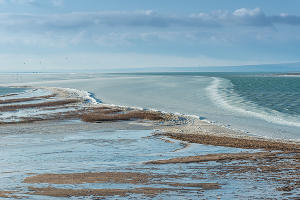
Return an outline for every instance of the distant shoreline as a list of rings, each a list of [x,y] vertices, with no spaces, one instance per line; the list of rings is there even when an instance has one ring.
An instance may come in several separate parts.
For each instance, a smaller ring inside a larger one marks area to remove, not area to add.
[[[276,76],[283,77],[300,77],[300,72],[295,72],[293,73],[288,73],[276,74]]]

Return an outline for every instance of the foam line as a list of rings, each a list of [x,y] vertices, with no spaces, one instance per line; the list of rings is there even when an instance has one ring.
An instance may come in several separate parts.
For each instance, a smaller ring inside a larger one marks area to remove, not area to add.
[[[227,110],[237,112],[246,116],[250,116],[264,120],[271,123],[283,125],[300,127],[300,122],[293,118],[288,116],[285,116],[284,114],[274,110],[268,109],[264,109],[252,103],[253,104],[252,106],[250,102],[247,104],[241,105],[229,103],[225,96],[220,89],[223,84],[225,80],[224,80],[220,78],[213,77],[213,80],[211,84],[206,89],[212,101],[214,102],[219,106]],[[245,100],[241,100],[235,99],[237,103],[238,102],[245,102]],[[234,94],[235,98],[243,98],[239,96]],[[242,107],[245,106],[246,108]]]

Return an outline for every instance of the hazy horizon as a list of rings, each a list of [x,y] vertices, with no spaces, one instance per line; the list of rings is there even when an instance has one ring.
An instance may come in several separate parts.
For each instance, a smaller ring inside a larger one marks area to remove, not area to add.
[[[222,2],[215,0],[192,0],[187,3],[183,1],[166,0],[162,2],[157,0],[149,1],[132,0],[126,2],[119,0],[106,1],[102,0],[46,0],[42,1],[34,0],[0,0],[0,24],[2,28],[0,32],[0,71],[93,71],[161,67],[207,67],[226,66],[259,65],[299,62],[300,34],[300,2],[296,0],[285,2],[279,0],[267,1],[256,0],[245,2],[230,0]]]
[[[254,65],[229,66],[217,66],[187,67],[189,66],[183,67],[156,67],[134,68],[124,68],[108,69],[110,68],[99,69],[71,70],[73,69],[57,70],[45,70],[47,71],[39,70],[28,70],[18,71],[10,70],[12,71],[6,70],[0,70],[0,73],[85,73],[83,72],[90,73],[133,73],[138,72],[144,73],[151,72],[149,73],[156,72],[213,72],[276,72],[283,73],[300,72],[300,62],[296,62],[294,63],[268,64]]]

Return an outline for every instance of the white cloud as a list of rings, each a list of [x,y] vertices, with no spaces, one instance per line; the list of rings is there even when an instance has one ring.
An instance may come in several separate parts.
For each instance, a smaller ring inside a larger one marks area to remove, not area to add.
[[[8,0],[12,3],[17,4],[31,4],[36,3],[36,0]]]
[[[62,0],[51,0],[52,5],[56,7],[62,7],[64,5],[64,1]]]
[[[202,13],[183,16],[179,15],[165,15],[154,12],[150,10],[127,12],[116,11],[108,12],[79,12],[60,14],[24,14],[2,13],[0,15],[0,25],[12,28],[28,28],[35,27],[53,30],[58,29],[75,29],[87,27],[101,27],[105,26],[114,27],[152,27],[156,28],[175,27],[187,27],[194,28],[209,27],[244,26],[262,27],[263,26],[272,26],[277,23],[295,25],[300,24],[300,16],[290,15],[286,15],[266,16],[259,8],[251,9],[241,8],[232,12],[224,11],[218,11],[211,13]],[[11,0],[20,3],[34,3],[36,0]],[[61,5],[61,0],[53,0],[55,5]]]
[[[227,11],[217,11],[210,13],[203,13],[183,15],[173,15],[161,14],[150,10],[126,12],[119,11],[101,12],[80,12],[57,14],[0,13],[0,52],[23,52],[32,53],[31,55],[23,56],[16,54],[0,58],[0,68],[6,66],[21,66],[23,60],[38,68],[42,59],[42,67],[49,67],[58,66],[62,67],[81,66],[104,68],[110,66],[118,68],[127,67],[176,66],[223,65],[246,64],[254,64],[249,61],[236,61],[220,59],[226,57],[233,58],[237,52],[238,58],[245,59],[252,55],[252,58],[257,57],[262,52],[258,47],[269,49],[279,43],[283,46],[292,43],[296,45],[300,43],[299,29],[300,21],[299,16],[284,14],[269,16],[259,9],[250,9],[242,8],[231,12]],[[24,3],[29,2],[33,3],[35,1],[15,0],[15,3]],[[279,24],[286,24],[295,26],[278,26],[278,30],[272,29]],[[67,55],[72,60],[64,60]],[[159,52],[166,55],[155,55]],[[44,55],[43,59],[36,55]],[[49,55],[50,52],[57,55]],[[107,53],[109,52],[121,52],[119,53]]]
[[[241,8],[236,10],[233,13],[233,15],[242,17],[247,16],[251,16],[264,15],[260,8],[251,9]]]

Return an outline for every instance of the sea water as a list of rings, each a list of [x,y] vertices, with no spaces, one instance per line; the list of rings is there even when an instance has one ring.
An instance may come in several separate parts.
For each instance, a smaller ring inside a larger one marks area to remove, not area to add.
[[[150,173],[166,175],[182,175],[162,181],[168,182],[189,183],[217,183],[221,184],[221,189],[204,191],[198,188],[179,188],[175,191],[159,194],[156,198],[150,197],[130,195],[131,199],[182,199],[181,195],[189,199],[215,199],[219,197],[223,199],[230,199],[234,198],[245,199],[251,196],[258,199],[266,195],[271,198],[279,198],[282,192],[265,189],[269,187],[278,187],[282,184],[273,185],[263,179],[258,182],[253,178],[253,174],[241,175],[248,178],[239,179],[232,176],[225,177],[214,174],[216,168],[223,166],[224,162],[196,163],[179,163],[164,165],[154,165],[144,164],[144,162],[161,159],[168,159],[185,156],[210,154],[215,153],[226,153],[255,152],[255,150],[244,150],[244,149],[193,144],[187,145],[179,141],[173,140],[166,142],[158,136],[152,136],[153,130],[116,130],[95,124],[87,126],[82,122],[56,122],[36,123],[34,128],[30,128],[29,124],[24,124],[19,127],[20,131],[16,131],[18,127],[0,127],[0,190],[17,191],[25,199],[70,199],[45,196],[35,196],[30,194],[29,186],[38,187],[48,187],[75,189],[110,189],[114,188],[121,189],[127,189],[143,187],[154,187],[161,188],[169,187],[159,182],[149,185],[140,184],[136,185],[117,183],[96,183],[71,184],[23,183],[24,179],[35,174],[56,173],[61,174],[91,172],[125,172]],[[114,197],[104,199],[128,199],[128,197]],[[72,198],[73,199],[96,199],[91,197]],[[192,189],[184,193],[179,189]],[[254,186],[258,188],[253,191]]]
[[[2,84],[11,85],[23,85],[61,87],[74,88],[87,91],[93,93],[94,97],[103,103],[154,109],[168,112],[188,114],[197,116],[219,125],[242,131],[250,135],[255,135],[261,137],[287,139],[300,140],[300,77],[292,76],[281,76],[277,74],[249,73],[151,73],[129,74],[99,74],[95,73],[87,74],[81,74],[35,74],[1,75],[1,80]]]
[[[146,173],[171,174],[179,174],[183,172],[192,175],[197,174],[201,175],[199,182],[215,182],[221,184],[221,189],[202,192],[194,191],[185,194],[185,197],[193,199],[213,199],[217,198],[228,199],[239,198],[237,199],[262,198],[266,196],[280,199],[282,192],[275,190],[282,184],[268,180],[264,173],[246,173],[239,176],[216,176],[214,170],[223,167],[223,162],[176,164],[154,166],[142,164],[146,161],[212,153],[235,153],[246,150],[232,148],[211,146],[196,144],[189,146],[184,145],[178,141],[165,142],[158,137],[152,137],[153,130],[105,130],[101,124],[87,124],[82,122],[62,121],[6,126],[0,126],[0,150],[1,154],[0,161],[0,190],[19,190],[21,194],[28,192],[28,186],[43,187],[54,186],[50,184],[27,184],[23,183],[24,178],[33,175],[30,173],[67,173],[113,171],[129,171]],[[299,77],[283,77],[271,74],[200,73],[166,73],[161,74],[52,74],[0,75],[2,94],[18,93],[13,97],[29,97],[44,94],[45,90],[38,90],[37,95],[32,88],[25,91],[11,91],[9,86],[36,86],[74,88],[67,90],[97,98],[91,102],[132,106],[193,115],[217,124],[231,128],[244,131],[248,134],[274,138],[282,138],[299,140],[299,114],[298,109]],[[58,188],[129,188],[133,185],[120,184],[93,183],[76,185],[54,185]],[[182,195],[175,193],[157,195],[157,199],[173,199]],[[58,199],[54,198],[26,194],[31,199]],[[193,178],[176,180],[182,182],[194,182]],[[293,195],[298,195],[299,191],[295,190]]]
[[[0,87],[0,96],[2,96],[12,94],[21,93],[25,91],[26,90],[25,88],[21,88],[7,87]]]

